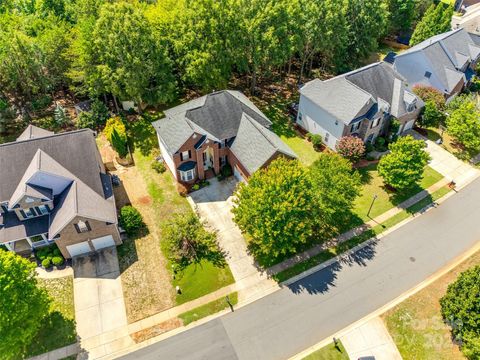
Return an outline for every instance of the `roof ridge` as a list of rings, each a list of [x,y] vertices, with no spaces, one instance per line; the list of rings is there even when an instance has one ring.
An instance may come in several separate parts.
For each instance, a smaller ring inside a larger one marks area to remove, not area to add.
[[[18,144],[27,142],[32,141],[36,141],[54,137],[67,135],[84,132],[90,132],[94,133],[94,131],[90,129],[86,128],[85,129],[81,129],[64,132],[61,133],[57,133],[50,135],[38,138],[24,139],[26,140],[13,141],[5,143],[0,144],[0,147],[6,147],[6,146]]]
[[[280,150],[263,132],[261,128],[262,128],[263,128],[268,131],[270,131],[264,127],[255,120],[250,117],[249,115],[244,112],[243,113],[243,114],[248,121],[252,123],[252,124],[270,144],[274,149],[279,150]],[[258,125],[258,126],[255,124],[256,122]],[[261,127],[260,129],[259,126]]]

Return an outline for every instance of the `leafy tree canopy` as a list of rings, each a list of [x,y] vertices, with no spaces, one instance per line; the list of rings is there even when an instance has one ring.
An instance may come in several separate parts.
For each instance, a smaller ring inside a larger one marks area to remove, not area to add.
[[[410,45],[415,45],[433,36],[451,30],[451,18],[453,14],[453,6],[440,1],[438,4],[432,4],[428,9],[421,20],[417,25],[411,38]]]
[[[456,281],[448,286],[447,292],[440,301],[442,316],[446,323],[451,326],[453,337],[462,344],[461,349],[467,358],[472,359],[478,359],[480,355],[480,304],[479,300],[480,294],[480,266],[476,266],[460,274]]]
[[[446,121],[447,127],[447,132],[466,148],[468,152],[477,153],[480,151],[480,113],[474,100],[468,97],[459,98],[451,108],[454,111],[450,111]]]
[[[0,344],[0,354],[2,354],[2,358],[11,359],[17,359],[23,357],[26,346],[28,346],[37,333],[42,321],[49,311],[49,299],[45,290],[37,287],[35,268],[35,264],[11,252],[0,249],[0,335],[1,340]]]
[[[424,149],[425,145],[423,141],[419,140],[415,140],[412,136],[408,135],[397,140],[396,142],[389,145],[390,153],[382,157],[378,165],[378,171],[386,184],[400,191],[412,187],[422,179],[424,169],[427,163],[430,158],[428,154]]]

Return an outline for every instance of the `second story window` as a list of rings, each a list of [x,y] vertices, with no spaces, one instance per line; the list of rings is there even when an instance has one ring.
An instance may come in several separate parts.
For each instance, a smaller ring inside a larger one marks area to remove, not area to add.
[[[361,123],[360,121],[351,125],[351,131],[352,133],[356,131],[360,128]]]
[[[20,212],[22,215],[24,219],[26,219],[34,217],[35,215],[31,209],[22,209],[24,210],[20,210]]]
[[[76,224],[74,224],[75,228],[78,234],[79,233],[83,233],[87,232],[91,230],[91,228],[88,221],[80,221]]]
[[[374,119],[371,125],[371,128],[377,127],[379,124],[381,119],[379,118],[375,118],[377,119]]]
[[[184,151],[180,153],[180,157],[181,161],[187,160],[190,159],[191,155],[191,151],[189,150],[185,151]]]

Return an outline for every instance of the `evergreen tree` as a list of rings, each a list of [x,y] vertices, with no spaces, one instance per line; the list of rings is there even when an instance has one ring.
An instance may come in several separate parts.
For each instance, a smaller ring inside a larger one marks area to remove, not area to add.
[[[410,43],[411,45],[415,45],[433,36],[450,30],[451,24],[451,18],[453,14],[453,6],[440,2],[438,5],[432,4],[426,12],[421,21],[417,25],[412,36]]]

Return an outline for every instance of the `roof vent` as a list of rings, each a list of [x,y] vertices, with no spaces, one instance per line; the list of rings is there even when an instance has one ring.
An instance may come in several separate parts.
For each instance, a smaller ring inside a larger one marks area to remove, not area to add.
[[[430,78],[432,74],[431,72],[427,71],[425,73],[425,77],[428,78]]]

